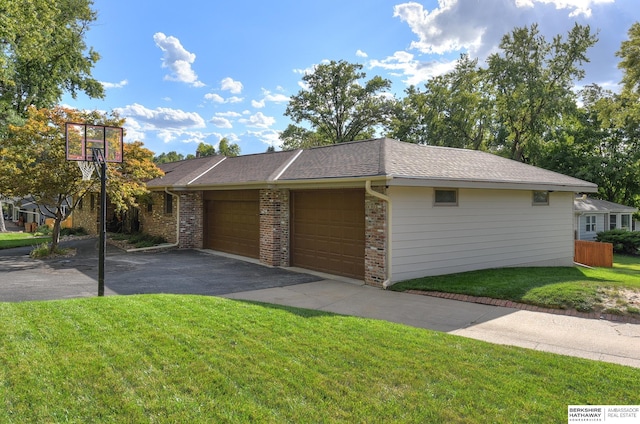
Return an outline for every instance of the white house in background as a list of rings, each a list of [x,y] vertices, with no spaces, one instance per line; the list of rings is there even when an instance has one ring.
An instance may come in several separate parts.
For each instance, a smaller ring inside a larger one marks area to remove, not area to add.
[[[615,229],[640,230],[633,222],[633,214],[639,210],[635,208],[603,200],[582,196],[574,199],[574,229],[577,240],[595,240],[598,232]]]

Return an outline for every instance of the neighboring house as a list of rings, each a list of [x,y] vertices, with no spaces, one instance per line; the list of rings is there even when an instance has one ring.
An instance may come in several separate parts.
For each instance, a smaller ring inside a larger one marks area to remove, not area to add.
[[[576,192],[596,192],[597,185],[480,151],[417,145],[389,139],[375,139],[301,150],[248,155],[231,158],[216,156],[181,161],[162,165],[165,176],[147,182],[153,196],[140,209],[140,223],[144,232],[163,236],[181,248],[206,248],[257,259],[270,266],[292,266],[360,279],[371,285],[382,286],[405,279],[496,267],[525,266],[572,266],[574,250],[573,223],[573,202]]]
[[[603,200],[586,197],[585,195],[574,199],[574,228],[576,240],[595,240],[598,232],[616,229],[637,230],[633,221],[633,215],[639,209]]]

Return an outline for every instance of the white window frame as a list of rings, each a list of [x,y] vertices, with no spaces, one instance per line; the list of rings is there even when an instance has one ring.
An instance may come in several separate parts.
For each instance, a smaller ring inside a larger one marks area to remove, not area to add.
[[[596,219],[596,215],[585,215],[585,231],[589,233],[592,232],[596,232],[596,224],[597,220]]]

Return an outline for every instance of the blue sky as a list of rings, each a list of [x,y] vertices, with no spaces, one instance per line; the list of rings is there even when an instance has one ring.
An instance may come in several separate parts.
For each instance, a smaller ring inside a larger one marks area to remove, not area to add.
[[[483,62],[496,48],[502,36],[516,27],[538,23],[541,33],[549,39],[557,34],[565,35],[575,22],[588,25],[598,33],[599,41],[588,53],[591,62],[585,65],[587,77],[576,84],[596,83],[616,91],[621,76],[615,55],[632,24],[640,19],[640,9],[636,0],[450,0],[407,2],[383,0],[260,0],[171,1],[165,0],[93,0],[98,19],[87,33],[86,42],[101,54],[101,59],[93,70],[93,77],[105,84],[106,98],[98,100],[79,95],[77,100],[65,95],[61,104],[81,109],[116,110],[127,119],[125,141],[140,140],[155,153],[174,151],[184,154],[194,153],[200,141],[216,146],[222,137],[239,144],[242,154],[262,153],[271,145],[279,147],[278,135],[290,122],[284,114],[289,97],[301,90],[302,76],[324,61],[339,60],[362,64],[368,78],[379,75],[392,81],[392,92],[400,97],[409,84],[421,86],[428,78],[448,71],[463,51]]]

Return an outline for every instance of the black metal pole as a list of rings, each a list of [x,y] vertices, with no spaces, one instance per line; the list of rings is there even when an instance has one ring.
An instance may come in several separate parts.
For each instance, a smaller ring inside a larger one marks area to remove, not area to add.
[[[101,159],[100,164],[101,189],[100,204],[100,239],[98,273],[98,296],[104,296],[104,277],[105,269],[104,271],[106,248],[106,197],[106,161]]]

